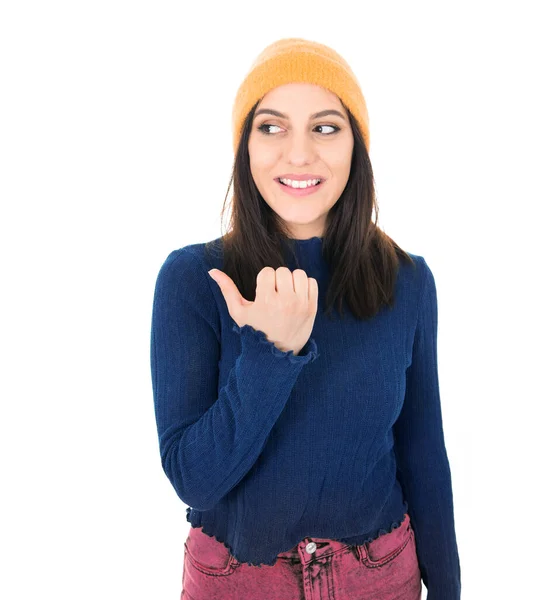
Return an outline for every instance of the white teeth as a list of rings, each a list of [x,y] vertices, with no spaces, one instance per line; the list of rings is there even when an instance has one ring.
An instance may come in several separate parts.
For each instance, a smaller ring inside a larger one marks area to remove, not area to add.
[[[279,181],[291,187],[296,188],[304,188],[314,186],[322,180],[318,179],[300,181],[287,179],[283,179],[279,178]]]

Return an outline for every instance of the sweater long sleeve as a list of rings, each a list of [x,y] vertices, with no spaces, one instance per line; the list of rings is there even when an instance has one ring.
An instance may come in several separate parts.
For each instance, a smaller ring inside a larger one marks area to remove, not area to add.
[[[162,466],[178,495],[185,503],[203,511],[210,509],[240,482],[259,456],[270,432],[290,395],[292,387],[304,365],[317,357],[317,345],[312,337],[299,355],[279,350],[262,332],[248,325],[239,327],[235,323],[232,328],[239,337],[241,351],[223,387],[218,384],[220,353],[220,322],[210,285],[216,285],[207,273],[202,286],[203,267],[195,256],[186,249],[180,249],[169,254],[158,275],[153,306],[151,360]]]
[[[318,308],[311,336],[298,356],[278,349],[262,332],[248,325],[239,328],[230,315],[218,284],[207,274],[210,268],[224,269],[222,238],[172,251],[159,270],[153,300],[150,357],[156,422],[162,467],[181,501],[186,504],[186,520],[223,543],[239,562],[251,565],[275,565],[279,553],[291,549],[306,536],[334,539],[353,546],[368,543],[398,527],[409,512],[423,581],[428,591],[428,600],[459,600],[461,591],[459,558],[455,534],[450,467],[445,447],[437,367],[437,301],[434,277],[423,257],[409,253],[412,263],[402,260],[397,274],[393,307],[383,306],[373,319],[354,319],[346,303],[344,316],[334,306],[329,316],[324,309],[331,271],[322,251],[322,237],[294,241],[294,256],[285,256],[288,269],[301,268],[318,282]]]
[[[406,372],[406,391],[402,410],[394,426],[395,452],[397,463],[397,475],[408,503],[411,521],[416,537],[417,551],[422,578],[429,592],[427,600],[459,600],[461,591],[461,572],[454,526],[454,515],[451,473],[444,438],[438,376],[437,349],[438,308],[435,277],[423,258],[425,273],[415,331],[411,363]]]

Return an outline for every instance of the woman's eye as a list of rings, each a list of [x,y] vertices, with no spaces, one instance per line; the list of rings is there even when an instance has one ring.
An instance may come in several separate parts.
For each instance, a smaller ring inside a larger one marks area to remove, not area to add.
[[[320,128],[328,127],[332,128],[336,131],[334,131],[326,135],[330,135],[334,133],[336,133],[341,129],[337,126],[331,125],[319,125],[315,127],[317,128],[322,127]]]
[[[278,125],[264,123],[257,128],[261,132],[266,135],[273,135],[265,128],[276,127],[280,129]],[[326,136],[332,135],[340,131],[340,127],[333,125],[317,125],[314,129],[328,127],[336,130],[329,133],[322,134]]]
[[[276,125],[270,124],[263,124],[258,127],[258,130],[265,134],[269,135],[270,133],[269,131],[264,128],[275,127],[276,127],[280,128]]]

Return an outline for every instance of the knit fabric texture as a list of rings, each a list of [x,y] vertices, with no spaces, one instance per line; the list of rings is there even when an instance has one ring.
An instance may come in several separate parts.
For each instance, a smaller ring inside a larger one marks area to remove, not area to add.
[[[451,475],[444,439],[437,366],[437,296],[434,276],[423,256],[409,253],[416,265],[401,264],[396,283],[394,307],[383,307],[371,321],[355,319],[346,305],[343,318],[334,310],[334,321],[323,314],[330,269],[322,254],[322,237],[293,241],[301,269],[318,281],[318,309],[311,337],[298,355],[278,349],[263,332],[248,325],[240,327],[232,319],[218,284],[207,273],[213,267],[223,270],[221,239],[215,240],[217,250],[205,257],[203,243],[188,245],[170,252],[158,273],[153,304],[151,336],[151,368],[155,413],[162,466],[178,497],[186,506],[186,520],[223,543],[237,560],[252,565],[275,565],[279,552],[285,552],[308,536],[334,539],[357,546],[398,528],[408,511],[415,534],[421,575],[431,600],[459,600],[461,587],[460,565],[455,532]],[[287,266],[292,270],[297,266],[290,254]]]

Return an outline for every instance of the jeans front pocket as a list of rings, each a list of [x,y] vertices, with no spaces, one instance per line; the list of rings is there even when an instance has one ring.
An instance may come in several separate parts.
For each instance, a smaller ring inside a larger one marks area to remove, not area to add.
[[[404,519],[400,526],[392,531],[381,535],[373,540],[369,541],[358,547],[361,560],[366,567],[373,568],[382,567],[397,559],[408,547],[412,541],[414,533],[410,522],[409,515],[406,514]]]
[[[184,545],[185,549],[185,559],[196,569],[203,574],[213,576],[226,576],[231,574],[239,564],[225,545],[214,537],[204,533],[200,527],[196,528],[192,527]]]

